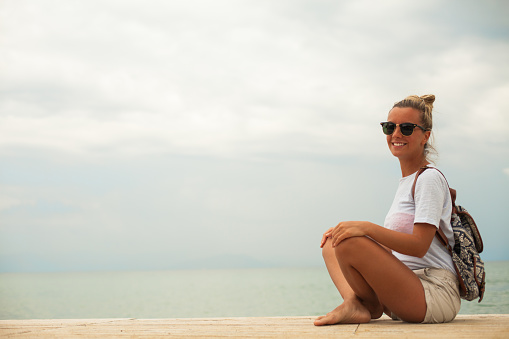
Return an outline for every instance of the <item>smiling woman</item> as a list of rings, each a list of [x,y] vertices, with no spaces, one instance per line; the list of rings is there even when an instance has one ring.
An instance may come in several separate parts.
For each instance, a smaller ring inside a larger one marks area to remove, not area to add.
[[[413,173],[415,168],[421,167],[429,163],[428,157],[430,147],[428,143],[431,133],[432,123],[431,112],[434,96],[427,96],[432,97],[430,107],[426,108],[424,100],[419,98],[418,101],[410,97],[395,104],[389,115],[388,123],[382,123],[384,133],[387,135],[387,143],[393,155],[404,161],[405,165],[405,169],[402,168],[404,177]],[[419,133],[414,133],[416,127],[419,127],[423,131]]]
[[[409,322],[435,323],[452,321],[459,311],[461,305],[458,284],[451,258],[445,249],[434,237],[438,227],[442,228],[450,244],[454,244],[450,220],[452,203],[447,184],[444,177],[436,171],[428,171],[415,188],[415,198],[410,192],[418,169],[429,164],[428,155],[431,147],[428,143],[431,133],[434,95],[410,96],[395,104],[388,114],[388,121],[381,124],[391,153],[399,159],[402,175],[396,195],[383,227],[367,221],[344,221],[324,233],[321,243],[323,256],[331,278],[345,301],[327,315],[317,318],[314,325],[342,323],[364,323],[380,317],[383,312],[396,318]]]
[[[424,146],[424,154],[427,161],[431,162],[432,157],[437,154],[436,150],[433,144],[433,140],[432,127],[433,129],[432,114],[433,104],[435,100],[435,95],[424,95],[421,97],[414,95],[412,95],[394,104],[393,110],[396,108],[400,108],[413,109],[421,113],[418,120],[422,121],[422,126],[415,124],[409,134],[405,134],[402,127],[401,131],[403,135],[410,136],[415,128],[415,127],[419,127],[425,132],[430,131],[429,135]],[[387,135],[392,135],[394,131],[390,133],[384,129],[384,133]]]

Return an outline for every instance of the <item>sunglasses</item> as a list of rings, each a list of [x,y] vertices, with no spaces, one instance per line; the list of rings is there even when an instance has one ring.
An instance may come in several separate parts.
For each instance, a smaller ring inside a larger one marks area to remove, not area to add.
[[[387,135],[392,135],[395,131],[397,126],[401,127],[400,128],[401,134],[405,136],[409,136],[413,134],[414,129],[417,127],[421,128],[424,132],[429,130],[419,125],[411,123],[408,123],[396,124],[392,122],[383,122],[381,123],[380,123],[382,127],[383,133]]]

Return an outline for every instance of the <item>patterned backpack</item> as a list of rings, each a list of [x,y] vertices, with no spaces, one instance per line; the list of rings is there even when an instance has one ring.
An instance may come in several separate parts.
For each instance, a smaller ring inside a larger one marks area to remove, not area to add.
[[[481,259],[479,253],[483,252],[483,244],[481,236],[477,227],[471,215],[462,207],[455,204],[456,190],[449,188],[452,201],[452,206],[451,224],[454,236],[455,244],[451,249],[446,237],[441,228],[437,230],[436,236],[447,249],[451,255],[452,259],[458,278],[460,286],[460,294],[463,299],[470,301],[479,298],[479,302],[482,301],[485,289],[485,272],[484,263]],[[439,170],[433,167],[423,167],[417,172],[412,189],[412,198],[415,194],[415,186],[419,175],[429,168],[435,169],[443,175]]]

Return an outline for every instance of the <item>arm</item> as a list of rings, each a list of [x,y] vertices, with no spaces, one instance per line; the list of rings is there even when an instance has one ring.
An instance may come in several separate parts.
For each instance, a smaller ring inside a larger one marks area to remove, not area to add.
[[[400,253],[417,257],[423,257],[427,252],[436,233],[436,227],[432,225],[423,223],[415,223],[412,234],[408,234],[387,229],[381,226],[368,222],[350,221],[339,223],[330,234],[333,240],[333,246],[337,246],[341,241],[350,237],[359,236],[368,236],[382,245],[395,251]]]

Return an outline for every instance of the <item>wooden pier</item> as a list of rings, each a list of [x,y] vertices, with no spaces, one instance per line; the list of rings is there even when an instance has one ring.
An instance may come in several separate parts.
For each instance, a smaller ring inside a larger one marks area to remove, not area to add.
[[[315,317],[261,317],[165,319],[75,319],[23,320],[0,320],[0,338],[153,338],[169,337],[186,338],[332,338],[495,338],[509,338],[509,314],[499,315],[488,314],[486,315],[458,315],[454,322],[443,324],[411,324],[392,320],[385,316],[366,324],[356,324],[316,327],[312,324]]]

